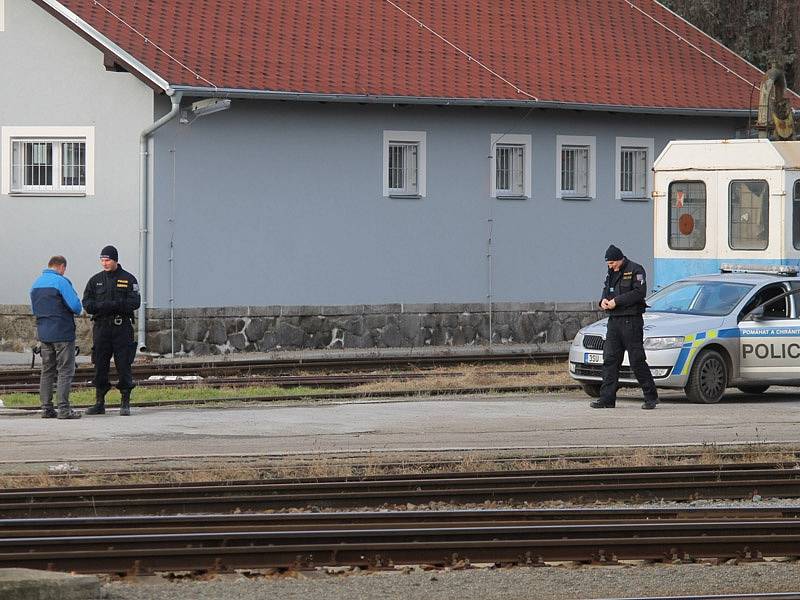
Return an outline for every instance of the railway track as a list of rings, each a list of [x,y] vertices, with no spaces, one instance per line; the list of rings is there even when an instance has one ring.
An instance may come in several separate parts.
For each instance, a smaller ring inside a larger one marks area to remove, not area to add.
[[[310,569],[322,566],[358,566],[364,568],[392,568],[402,564],[461,565],[484,563],[515,565],[536,565],[551,561],[572,561],[613,564],[621,560],[692,561],[704,558],[754,560],[777,556],[797,557],[800,546],[800,519],[796,514],[728,510],[649,515],[635,511],[628,514],[586,511],[565,516],[554,510],[549,517],[542,511],[462,511],[455,513],[352,513],[344,515],[215,515],[192,518],[86,519],[49,521],[0,521],[0,567],[21,567],[95,573],[139,574],[163,571],[199,571],[228,572],[237,569],[293,568]]]
[[[146,379],[137,381],[137,386],[150,387],[188,387],[200,385],[219,387],[280,387],[284,388],[299,387],[338,388],[351,387],[371,383],[408,381],[425,379],[435,375],[429,372],[393,372],[383,373],[335,375],[287,375],[272,377],[256,376],[211,378],[191,378],[185,377]],[[39,393],[38,375],[36,383],[0,385],[0,393]],[[529,371],[497,371],[490,374],[495,377],[506,378],[531,376],[533,373]],[[465,376],[464,372],[437,372],[434,377],[453,379]],[[90,374],[89,379],[74,383],[72,388],[81,389],[93,387]],[[561,375],[564,371],[537,371],[536,375]]]
[[[238,380],[261,376],[266,380],[276,381],[272,385],[309,385],[321,377],[291,375],[295,372],[331,371],[338,372],[347,371],[348,375],[338,375],[344,379],[349,378],[364,381],[380,377],[411,378],[424,375],[414,371],[458,364],[492,364],[522,362],[537,362],[542,363],[566,360],[567,353],[508,353],[479,355],[457,354],[433,357],[386,357],[352,358],[344,360],[321,359],[237,360],[211,362],[207,361],[135,364],[132,372],[137,382],[146,381],[152,376],[161,376],[174,378],[195,376],[205,378],[223,379],[234,377]],[[39,369],[0,369],[0,391],[25,389],[29,386],[38,386]],[[92,369],[81,365],[75,372],[74,383],[79,386],[90,381],[93,375]],[[356,372],[376,369],[393,369],[402,373],[378,374],[362,374],[357,377]],[[325,380],[335,386],[336,376],[326,376]],[[157,383],[164,385],[165,379]]]
[[[461,466],[464,459],[461,455],[455,457],[445,456],[404,455],[402,459],[383,459],[377,463],[369,457],[357,453],[350,455],[327,454],[304,457],[289,457],[282,455],[244,455],[238,458],[248,462],[235,464],[214,461],[195,467],[164,468],[155,460],[144,461],[137,469],[94,470],[89,460],[73,471],[47,473],[50,481],[66,481],[71,487],[87,479],[102,479],[123,481],[127,478],[142,480],[143,476],[160,481],[200,480],[199,474],[211,474],[211,480],[230,479],[231,469],[247,469],[255,478],[269,479],[276,470],[301,472],[318,466],[321,460],[330,466],[347,467],[354,475],[378,471],[386,474],[409,472],[441,472]],[[475,459],[496,465],[509,465],[513,467],[520,464],[545,466],[557,464],[570,465],[585,465],[619,459],[621,455],[606,452],[602,453],[562,454],[537,456],[526,453],[514,453],[504,456],[475,456]],[[746,465],[757,464],[770,469],[778,461],[800,461],[800,452],[788,449],[767,446],[762,449],[749,448],[745,451],[715,449],[713,455],[717,463]],[[653,452],[645,456],[652,464],[675,465],[697,464],[709,455],[701,451],[668,451],[653,447]],[[40,479],[41,473],[4,473],[0,478],[0,483],[10,488],[23,488],[25,482]],[[754,456],[762,457],[760,463],[753,463]],[[192,457],[199,460],[205,457]]]
[[[358,479],[324,478],[315,479],[177,484],[15,489],[0,492],[0,517],[210,513],[283,509],[293,507],[344,508],[441,502],[459,505],[490,502],[518,503],[556,500],[582,502],[617,500],[647,501],[654,500],[736,499],[800,497],[800,472],[791,465],[747,465],[590,469],[572,469],[549,471],[432,474],[408,476],[380,476]]]
[[[264,531],[338,529],[348,529],[356,525],[362,529],[467,526],[576,525],[594,525],[615,522],[637,524],[665,521],[698,522],[740,520],[800,520],[799,507],[693,508],[533,509],[355,512],[240,513],[234,514],[114,516],[0,519],[0,539],[92,535],[206,533],[217,533],[259,530]]]

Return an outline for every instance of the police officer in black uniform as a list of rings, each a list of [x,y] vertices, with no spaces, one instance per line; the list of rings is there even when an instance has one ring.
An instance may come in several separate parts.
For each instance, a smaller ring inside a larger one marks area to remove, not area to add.
[[[133,328],[134,314],[141,302],[138,283],[135,277],[119,265],[117,248],[109,245],[103,248],[100,255],[100,262],[103,270],[89,279],[83,297],[83,307],[93,318],[93,359],[95,367],[94,382],[96,390],[96,403],[87,409],[86,415],[105,414],[105,396],[110,388],[109,375],[110,360],[113,356],[119,380],[117,386],[121,394],[120,416],[130,416],[130,394],[135,385],[132,378],[131,365],[135,356],[135,345]]]
[[[605,254],[608,270],[600,306],[609,315],[606,338],[604,344],[603,377],[599,398],[589,404],[593,408],[611,408],[615,406],[619,375],[619,370],[623,360],[624,352],[627,350],[631,367],[643,391],[645,400],[642,409],[654,409],[658,402],[657,391],[647,362],[643,344],[643,314],[646,308],[646,274],[642,266],[627,259],[619,248],[611,244]]]

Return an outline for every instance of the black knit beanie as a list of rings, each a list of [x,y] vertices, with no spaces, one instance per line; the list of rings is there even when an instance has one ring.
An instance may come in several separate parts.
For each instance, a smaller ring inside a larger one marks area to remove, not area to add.
[[[623,260],[624,256],[621,250],[612,244],[608,248],[605,253],[605,261],[614,261]]]
[[[111,245],[107,245],[102,249],[100,254],[100,258],[106,258],[118,262],[118,252],[116,248]]]

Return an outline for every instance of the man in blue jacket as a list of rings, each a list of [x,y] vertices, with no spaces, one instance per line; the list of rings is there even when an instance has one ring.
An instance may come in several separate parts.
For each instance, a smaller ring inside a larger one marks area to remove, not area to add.
[[[30,292],[32,311],[36,318],[38,338],[41,344],[42,368],[40,382],[40,397],[42,408],[42,418],[77,419],[81,417],[81,413],[70,409],[69,398],[70,389],[75,369],[75,341],[76,337],[74,315],[81,314],[81,303],[71,283],[64,275],[67,263],[63,256],[53,256],[48,263],[48,268],[44,270],[34,283]],[[53,387],[57,377],[57,412],[53,405]]]

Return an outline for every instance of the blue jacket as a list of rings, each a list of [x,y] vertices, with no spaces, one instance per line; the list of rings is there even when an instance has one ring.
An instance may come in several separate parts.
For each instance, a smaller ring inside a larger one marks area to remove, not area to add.
[[[73,314],[77,315],[81,314],[81,303],[70,281],[54,270],[48,268],[44,270],[34,283],[30,292],[32,311],[36,318],[38,339],[42,342],[70,342],[75,340],[75,324]]]

